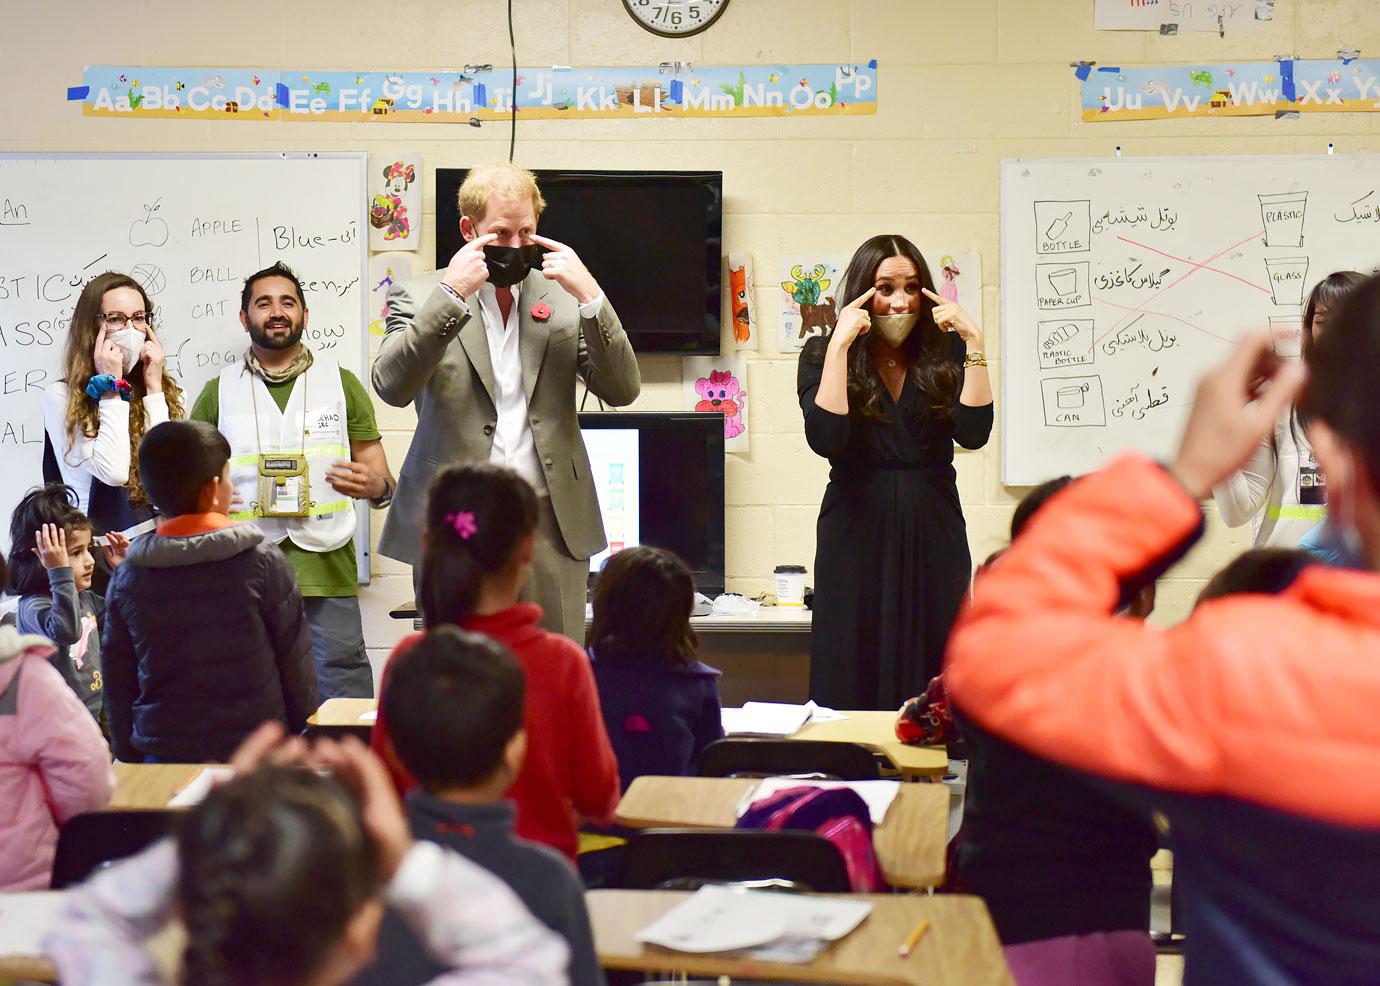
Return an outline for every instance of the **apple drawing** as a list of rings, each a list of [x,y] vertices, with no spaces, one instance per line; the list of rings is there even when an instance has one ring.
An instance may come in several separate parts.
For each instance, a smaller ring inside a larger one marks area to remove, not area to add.
[[[145,217],[134,221],[131,225],[129,233],[129,244],[136,247],[144,246],[161,247],[167,243],[169,236],[169,229],[166,222],[154,214],[160,207],[161,199],[150,205],[144,205]]]

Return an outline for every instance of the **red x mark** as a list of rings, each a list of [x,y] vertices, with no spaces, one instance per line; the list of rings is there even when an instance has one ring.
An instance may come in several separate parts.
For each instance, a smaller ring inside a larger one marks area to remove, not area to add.
[[[1262,235],[1264,230],[1260,230],[1221,250],[1204,261],[1183,261],[1191,264],[1191,268],[1178,278],[1149,296],[1137,306],[1132,308],[1105,333],[1094,341],[1094,348],[1119,328],[1134,314],[1145,313],[1146,306],[1199,271],[1207,268],[1212,262],[1240,246]]]
[[[1211,266],[1207,263],[1202,263],[1199,267],[1230,278],[1267,295],[1271,294],[1268,288],[1252,282],[1233,273]],[[1131,240],[1119,235],[1117,239],[1129,244],[1158,254],[1167,258],[1192,265],[1194,261],[1171,254],[1148,245]]]

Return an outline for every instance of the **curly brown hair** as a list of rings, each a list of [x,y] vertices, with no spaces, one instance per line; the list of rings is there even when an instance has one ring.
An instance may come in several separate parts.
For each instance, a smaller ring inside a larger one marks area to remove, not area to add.
[[[909,375],[929,401],[931,413],[948,417],[962,387],[962,371],[951,355],[951,337],[936,326],[931,315],[935,304],[922,293],[920,301],[920,321],[900,348]],[[907,238],[894,234],[882,234],[868,239],[855,252],[845,272],[838,296],[840,306],[850,302],[874,286],[877,271],[883,261],[892,257],[901,257],[910,261],[916,269],[920,287],[935,293],[933,278],[924,256]],[[850,408],[856,408],[865,417],[886,418],[882,396],[885,387],[874,364],[871,346],[853,345],[848,352],[847,390]]]
[[[129,288],[138,292],[143,300],[145,312],[152,312],[153,307],[142,285],[126,274],[109,271],[95,277],[85,285],[74,309],[63,358],[63,371],[68,390],[65,418],[68,448],[75,441],[78,431],[88,439],[96,436],[99,423],[99,406],[85,394],[86,381],[96,373],[93,352],[100,325],[97,314],[102,311],[103,294],[113,289]],[[143,506],[148,502],[134,464],[137,460],[137,451],[147,426],[143,397],[147,396],[143,374],[134,374],[130,380],[131,394],[129,405],[130,425],[130,469],[127,490],[132,503]],[[170,418],[184,417],[183,390],[165,369],[161,379]]]

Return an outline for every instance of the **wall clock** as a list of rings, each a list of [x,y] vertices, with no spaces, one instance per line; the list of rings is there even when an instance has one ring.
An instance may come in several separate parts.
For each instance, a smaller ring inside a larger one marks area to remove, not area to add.
[[[623,0],[623,4],[630,16],[642,27],[648,31],[663,37],[686,37],[702,32],[715,22],[727,7],[730,0]]]

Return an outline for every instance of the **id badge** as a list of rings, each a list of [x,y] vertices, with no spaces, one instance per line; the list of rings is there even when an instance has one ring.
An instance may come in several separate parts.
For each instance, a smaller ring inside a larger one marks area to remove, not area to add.
[[[1300,466],[1298,476],[1298,500],[1301,505],[1324,505],[1326,501],[1326,479],[1323,473],[1317,468],[1313,466]]]
[[[259,457],[258,515],[265,518],[284,517],[303,517],[308,515],[310,507],[310,480],[306,457],[299,453],[261,453]]]

